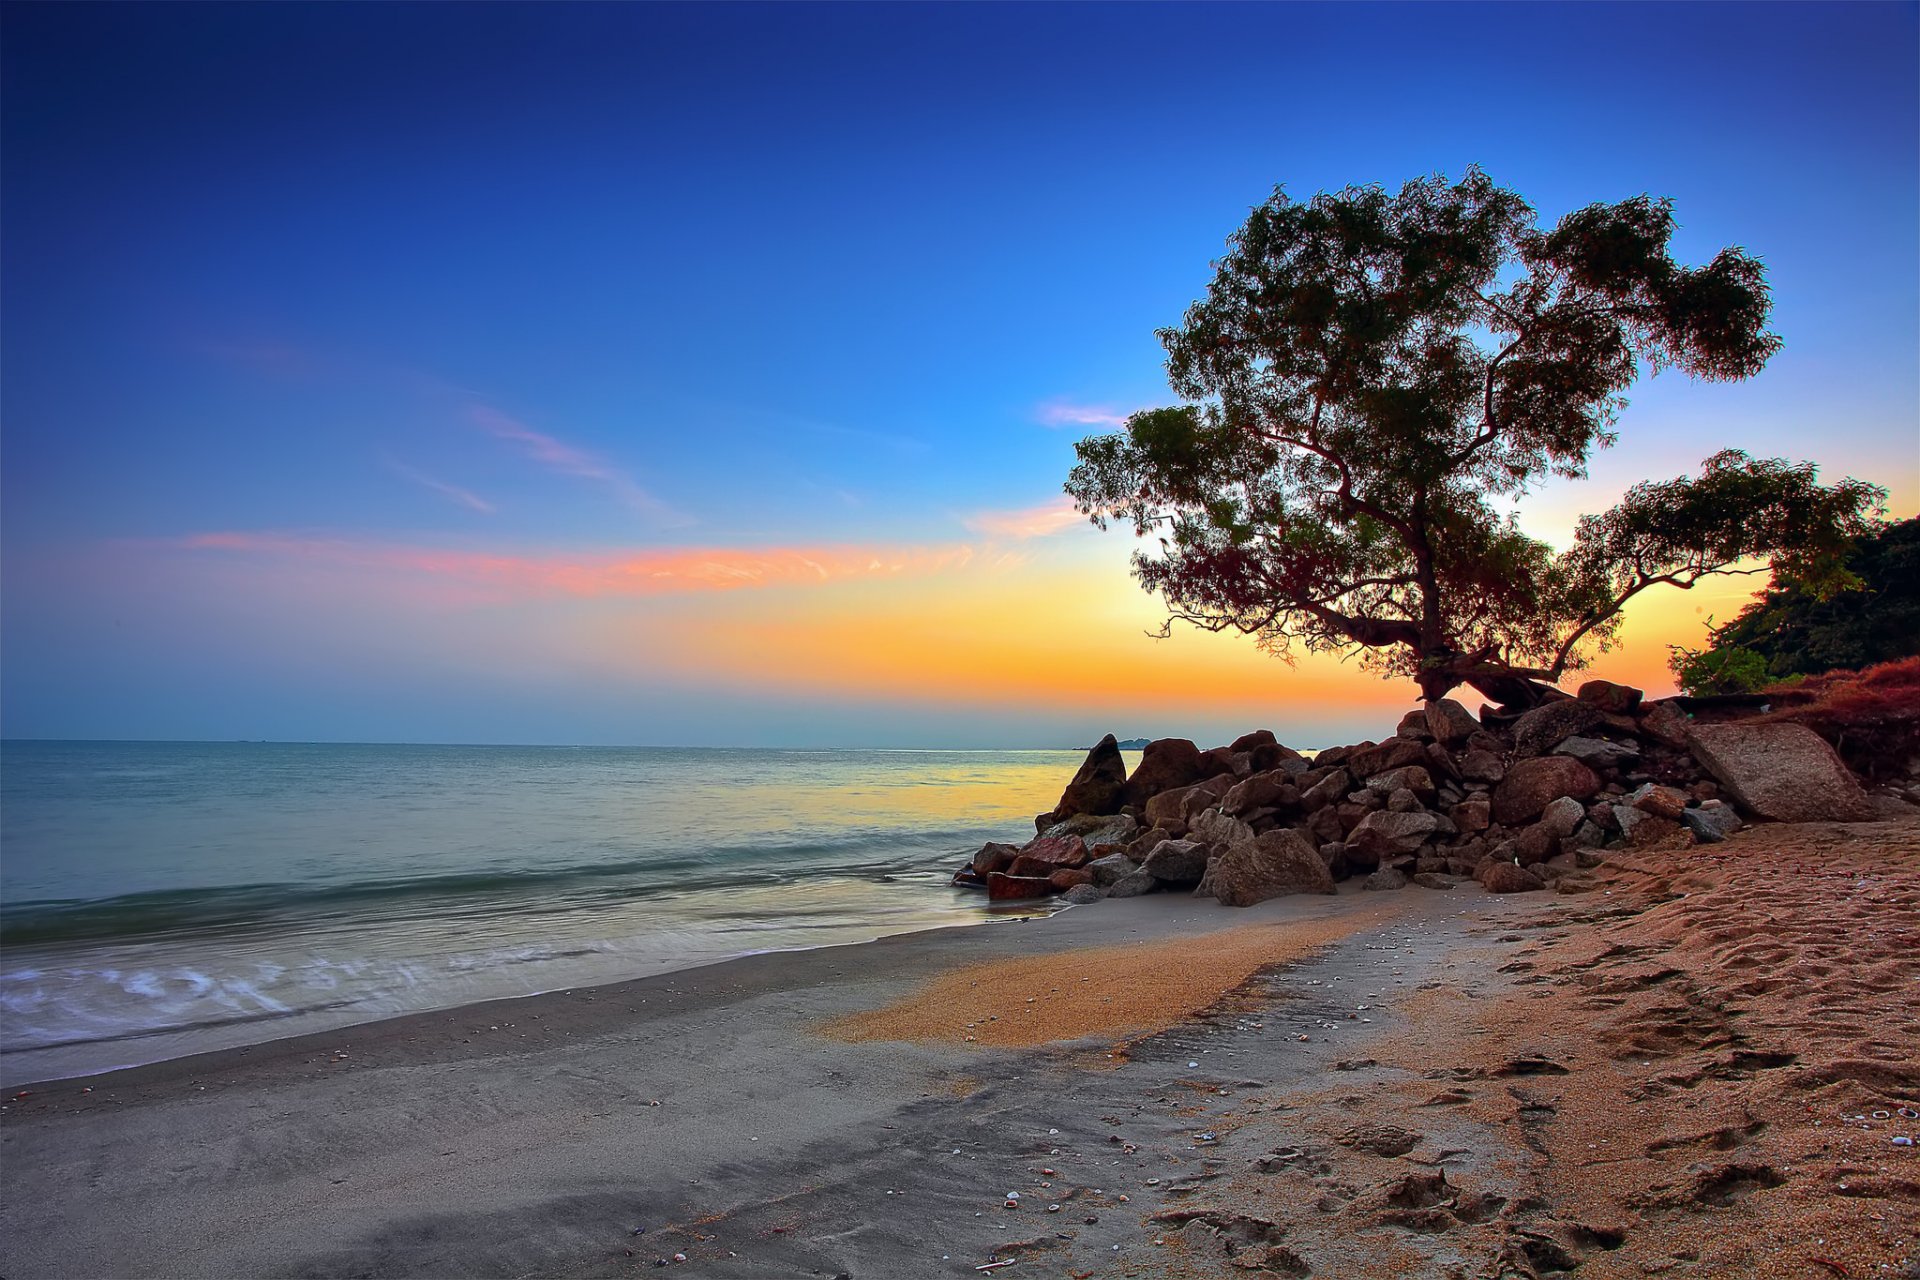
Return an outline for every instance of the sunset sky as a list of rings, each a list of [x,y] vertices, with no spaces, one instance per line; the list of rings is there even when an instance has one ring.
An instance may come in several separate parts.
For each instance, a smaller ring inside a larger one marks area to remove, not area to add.
[[[1785,347],[1760,377],[1734,386],[1644,380],[1589,480],[1543,488],[1524,507],[1526,528],[1555,542],[1638,478],[1676,476],[1729,445],[1883,483],[1896,516],[1920,509],[1920,12],[1913,4],[1254,6],[9,6],[5,11],[0,226],[0,732],[7,736],[727,745],[1060,746],[1114,733],[1221,741],[1260,725],[1303,747],[1382,734],[1415,693],[1327,659],[1286,666],[1232,636],[1147,637],[1163,614],[1128,578],[1129,533],[1091,530],[1060,496],[1075,439],[1170,398],[1154,328],[1177,322],[1229,235],[1277,183],[1294,195],[1480,165],[1552,219],[1583,204],[1649,192],[1675,199],[1685,262],[1738,243],[1766,261]],[[1754,582],[1648,597],[1597,672],[1667,691],[1666,647],[1737,611]]]

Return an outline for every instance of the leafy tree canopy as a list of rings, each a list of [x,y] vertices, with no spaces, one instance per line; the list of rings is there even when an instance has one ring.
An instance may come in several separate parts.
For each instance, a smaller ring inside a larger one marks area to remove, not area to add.
[[[1842,566],[1858,587],[1826,596],[1793,579],[1778,581],[1725,625],[1713,629],[1711,646],[1703,651],[1675,648],[1671,666],[1683,689],[1692,694],[1751,692],[1784,679],[1867,667],[1920,654],[1920,518],[1887,524],[1850,543]]]
[[[1382,673],[1412,677],[1430,699],[1468,682],[1501,702],[1523,706],[1614,638],[1625,601],[1657,583],[1686,587],[1711,573],[1750,572],[1753,558],[1820,593],[1845,585],[1839,552],[1868,526],[1883,491],[1854,479],[1823,487],[1812,466],[1718,452],[1696,476],[1635,486],[1613,510],[1581,520],[1573,545],[1560,552],[1518,530],[1510,502],[1549,476],[1580,477],[1593,450],[1611,445],[1625,390],[1641,372],[1672,368],[1711,381],[1753,376],[1781,344],[1766,328],[1770,302],[1761,263],[1738,248],[1723,249],[1704,266],[1684,267],[1668,251],[1675,225],[1670,202],[1644,196],[1580,209],[1543,232],[1528,204],[1474,169],[1456,184],[1438,176],[1410,182],[1396,194],[1360,186],[1297,203],[1278,190],[1232,238],[1206,294],[1176,327],[1161,331],[1171,386],[1185,403],[1133,414],[1121,432],[1083,439],[1066,490],[1097,525],[1124,518],[1159,548],[1134,555],[1137,579],[1166,600],[1172,620],[1249,633],[1274,652],[1359,650]]]

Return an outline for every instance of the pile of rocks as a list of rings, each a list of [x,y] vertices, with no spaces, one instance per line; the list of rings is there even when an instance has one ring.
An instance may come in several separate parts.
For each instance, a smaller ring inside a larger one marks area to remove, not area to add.
[[[1092,750],[1054,809],[1036,818],[1037,837],[1021,845],[989,843],[955,876],[955,883],[982,886],[994,900],[1061,895],[1076,903],[1164,890],[1187,890],[1239,906],[1294,892],[1334,893],[1336,881],[1362,876],[1367,889],[1451,888],[1472,878],[1492,892],[1582,888],[1610,849],[1720,841],[1748,820],[1863,820],[1873,813],[1859,785],[1823,739],[1797,724],[1699,723],[1683,698],[1647,702],[1636,688],[1595,680],[1568,696],[1514,716],[1490,708],[1478,718],[1450,698],[1409,711],[1389,739],[1322,750],[1309,759],[1262,730],[1206,752],[1183,738],[1153,741],[1130,778],[1111,734]]]

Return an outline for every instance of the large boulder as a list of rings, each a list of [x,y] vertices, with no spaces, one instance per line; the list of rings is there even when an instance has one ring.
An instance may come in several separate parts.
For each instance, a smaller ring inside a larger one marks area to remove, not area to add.
[[[1642,705],[1636,717],[1636,724],[1641,733],[1667,746],[1684,747],[1688,745],[1692,723],[1689,715],[1671,700],[1662,700]]]
[[[1508,893],[1538,890],[1545,887],[1544,881],[1530,871],[1511,862],[1488,859],[1476,870],[1474,878],[1490,893]]]
[[[1605,714],[1593,704],[1570,698],[1562,698],[1526,712],[1515,721],[1511,730],[1517,756],[1538,756],[1550,751],[1571,736],[1584,733],[1602,723]]]
[[[1239,847],[1251,847],[1256,835],[1248,824],[1217,809],[1208,809],[1193,816],[1189,822],[1189,839],[1207,846],[1216,853]]]
[[[1157,881],[1180,884],[1197,883],[1205,873],[1209,852],[1207,846],[1195,840],[1164,840],[1149,852],[1142,865],[1142,872]]]
[[[1428,731],[1436,741],[1449,746],[1461,745],[1480,728],[1479,723],[1459,701],[1443,698],[1427,704],[1425,716]]]
[[[1548,755],[1519,761],[1511,767],[1493,793],[1492,814],[1494,821],[1510,827],[1517,827],[1532,821],[1554,800],[1564,796],[1585,800],[1596,794],[1600,785],[1598,777],[1585,765],[1568,756]]]
[[[1200,759],[1200,749],[1181,737],[1163,737],[1148,743],[1127,783],[1127,804],[1144,804],[1162,792],[1197,783],[1209,773]]]
[[[1644,696],[1643,692],[1636,688],[1604,680],[1592,680],[1582,684],[1575,694],[1578,700],[1594,706],[1604,712],[1615,714],[1630,715],[1639,707]]]
[[[1315,849],[1292,830],[1278,829],[1266,832],[1249,842],[1237,843],[1210,861],[1195,896],[1211,896],[1228,906],[1246,906],[1275,897],[1296,893],[1334,893],[1334,883],[1330,872]]]
[[[1045,864],[1054,867],[1077,867],[1085,864],[1090,858],[1085,844],[1077,835],[1060,837],[1038,837],[1019,849],[1019,856],[1035,864]]]
[[[1379,810],[1365,815],[1349,834],[1346,842],[1351,850],[1377,860],[1414,854],[1443,827],[1440,818],[1432,813],[1422,811],[1402,812]]]
[[[1393,737],[1375,746],[1355,751],[1344,762],[1349,771],[1356,777],[1365,778],[1392,769],[1410,765],[1426,765],[1428,758],[1425,743],[1414,739]]]
[[[1108,733],[1088,754],[1084,762],[1064,791],[1052,814],[1056,822],[1079,814],[1106,815],[1118,813],[1122,807],[1127,781],[1125,765],[1114,735]]]
[[[1331,804],[1336,804],[1353,789],[1353,778],[1346,769],[1336,767],[1300,794],[1301,804],[1309,812],[1317,811]]]
[[[1840,821],[1870,821],[1874,812],[1856,779],[1825,740],[1805,726],[1789,723],[1693,724],[1690,744],[1694,755],[1742,807],[1762,819],[1785,822]]]

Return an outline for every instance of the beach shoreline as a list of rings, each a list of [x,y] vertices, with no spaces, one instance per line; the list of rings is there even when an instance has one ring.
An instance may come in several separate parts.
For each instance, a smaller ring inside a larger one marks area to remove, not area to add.
[[[1379,1275],[1545,1275],[1806,1276],[1825,1259],[1861,1276],[1913,1260],[1920,1166],[1871,1115],[1920,1088],[1898,1045],[1914,1042],[1912,912],[1920,900],[1920,824],[1755,827],[1720,846],[1623,854],[1586,894],[1493,896],[1472,888],[1284,896],[1242,911],[1174,894],[1110,901],[1043,919],[912,933],[865,944],[752,957],[606,986],[476,1005],[33,1088],[0,1115],[0,1271],[11,1278],[95,1275],[632,1275],[665,1267],[706,1276],[944,1277],[1011,1260],[1013,1276]],[[1098,1007],[1149,978],[1189,987],[1157,1017]],[[1069,1040],[1022,1012],[1055,999]],[[969,1041],[983,1016],[1027,1029]],[[1874,1006],[1870,1019],[1835,1019],[1848,1000]]]

